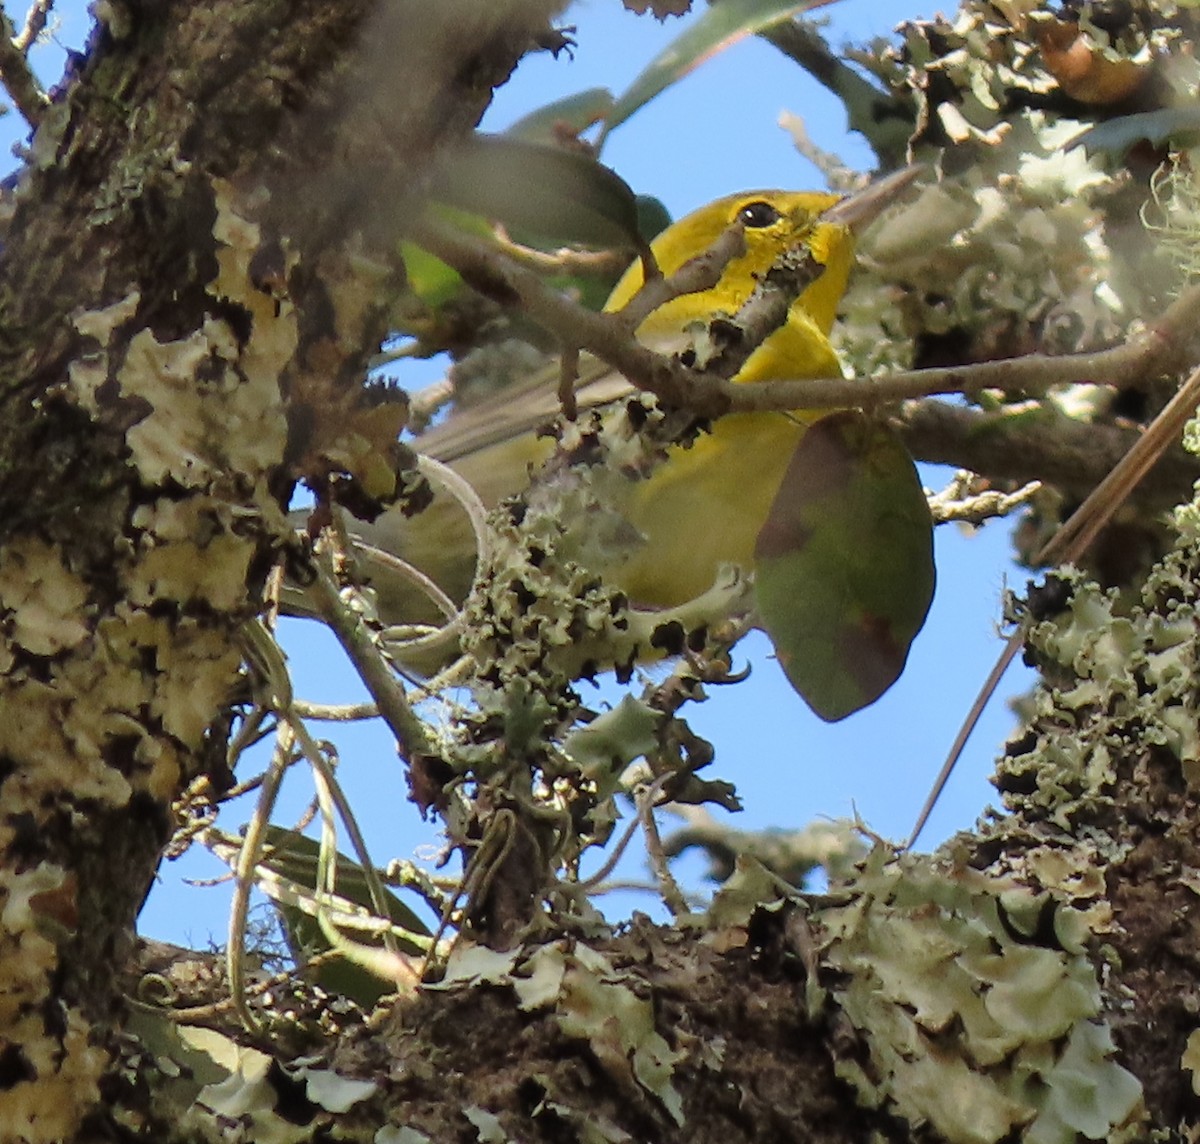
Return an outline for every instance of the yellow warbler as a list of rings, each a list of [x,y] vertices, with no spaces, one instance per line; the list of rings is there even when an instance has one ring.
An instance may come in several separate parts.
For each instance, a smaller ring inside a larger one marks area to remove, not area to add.
[[[783,252],[803,248],[816,265],[817,277],[791,305],[787,319],[752,352],[734,378],[735,382],[839,376],[841,368],[828,336],[853,263],[853,228],[895,195],[896,176],[890,189],[843,201],[835,194],[774,190],[745,192],[714,201],[671,225],[651,245],[659,266],[668,276],[708,248],[732,225],[743,229],[745,251],[729,261],[713,287],[675,297],[651,312],[637,328],[638,340],[665,353],[685,349],[697,324],[735,315]],[[630,480],[621,512],[645,542],[601,572],[634,603],[667,608],[693,599],[711,586],[721,563],[751,567],[755,539],[796,444],[815,414],[768,412],[724,416],[688,447],[676,446],[646,480]],[[530,469],[550,455],[553,445],[533,432],[559,412],[555,381],[541,376],[460,412],[416,439],[417,450],[450,465],[474,487],[488,507],[528,486]],[[473,576],[475,544],[465,517],[451,499],[440,492],[431,508],[409,520],[393,509],[371,524],[352,523],[351,531],[369,544],[398,555],[431,576],[456,602],[465,596]],[[430,609],[407,583],[367,559],[365,568],[376,591],[381,620],[399,624],[429,617]],[[606,403],[632,392],[629,383],[609,371],[576,387],[580,409]],[[610,312],[623,308],[642,285],[641,263],[635,263],[617,284],[605,306]],[[845,210],[845,204],[862,201],[861,210]]]

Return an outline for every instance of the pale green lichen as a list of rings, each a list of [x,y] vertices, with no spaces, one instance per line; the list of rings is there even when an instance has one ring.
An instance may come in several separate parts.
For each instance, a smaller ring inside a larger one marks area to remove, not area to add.
[[[430,1139],[425,1133],[408,1126],[398,1126],[389,1124],[380,1127],[372,1137],[372,1144],[431,1144]]]
[[[1092,204],[1096,194],[1110,188],[1111,180],[1079,150],[1063,153],[1062,143],[1085,126],[1077,121],[1053,120],[1041,111],[1012,113],[1002,142],[986,150],[971,167],[941,183],[926,185],[914,199],[893,209],[863,238],[861,270],[847,298],[834,339],[841,356],[858,375],[909,363],[895,354],[911,350],[912,337],[967,333],[984,340],[1001,336],[1010,322],[1037,323],[1051,339],[1047,348],[1066,351],[1116,337],[1128,315],[1145,307],[1138,295],[1125,302],[1111,292],[1113,256],[1101,227],[1102,213]],[[879,337],[880,314],[888,326],[886,340]]]
[[[463,649],[467,656],[470,706],[455,705],[439,740],[440,753],[464,783],[488,784],[491,792],[479,802],[501,806],[516,804],[540,823],[547,871],[573,870],[583,850],[606,841],[618,817],[614,797],[630,784],[629,765],[660,745],[667,720],[660,709],[633,699],[598,717],[582,708],[575,682],[612,668],[629,675],[637,663],[688,650],[699,653],[708,643],[710,631],[749,608],[750,582],[735,570],[722,571],[710,591],[678,607],[662,611],[637,610],[594,569],[611,567],[625,551],[636,551],[643,541],[618,510],[634,479],[654,466],[691,417],[665,414],[647,397],[630,397],[604,412],[592,411],[562,425],[558,451],[520,499],[504,503],[490,515],[483,562],[464,608]],[[452,830],[476,829],[465,822],[454,821]]]
[[[555,1009],[555,1018],[565,1035],[583,1040],[620,1089],[630,1090],[635,1083],[656,1097],[677,1126],[685,1122],[681,1096],[672,1083],[673,1070],[687,1054],[672,1049],[656,1028],[654,1006],[630,987],[635,979],[618,972],[604,956],[579,944],[570,954]]]
[[[1194,681],[1200,662],[1196,638],[1196,595],[1190,572],[1198,557],[1192,543],[1187,541],[1155,568],[1144,586],[1141,605],[1119,614],[1117,593],[1100,589],[1077,574],[1070,578],[1072,596],[1064,611],[1031,627],[1027,640],[1048,682],[1035,695],[1029,715],[1041,731],[1033,749],[1010,755],[1002,764],[1007,786],[1023,790],[1032,782],[1032,793],[1009,796],[1014,805],[1034,804],[1065,830],[1081,814],[1090,817],[1101,803],[1110,798],[1116,781],[1114,759],[1122,757],[1132,726],[1143,743],[1165,747],[1176,759],[1190,786],[1200,782],[1200,733],[1197,729]],[[1087,719],[1088,736],[1079,736],[1079,723]]]
[[[1187,1043],[1186,1048],[1181,1060],[1182,1067],[1192,1073],[1192,1087],[1195,1094],[1200,1095],[1200,1028],[1190,1034]]]
[[[195,1040],[190,1029],[188,1035],[221,1073],[224,1078],[201,1088],[183,1120],[183,1126],[205,1141],[222,1142],[234,1139],[251,1139],[264,1144],[299,1144],[378,1092],[379,1083],[346,1077],[330,1069],[317,1066],[317,1059],[295,1059],[279,1066],[287,1079],[302,1090],[310,1108],[305,1123],[297,1123],[294,1113],[288,1115],[280,1083],[273,1074],[275,1059],[256,1049],[240,1046],[216,1032]],[[223,1130],[222,1125],[236,1126],[236,1132]],[[362,1134],[342,1138],[363,1139]]]
[[[630,397],[605,413],[594,411],[576,421],[562,421],[559,451],[515,507],[501,506],[491,517],[494,533],[489,560],[466,608],[467,629],[463,648],[485,669],[479,673],[494,687],[510,680],[537,680],[549,694],[584,675],[657,657],[658,634],[675,627],[682,639],[749,606],[749,584],[731,570],[700,597],[676,608],[651,612],[632,608],[623,592],[605,584],[596,571],[616,567],[645,543],[620,511],[632,482],[662,460],[666,446],[674,440],[672,424],[649,396]],[[567,463],[567,459],[581,454],[592,458],[589,462]]]
[[[451,953],[442,982],[434,989],[453,990],[488,984],[512,986],[522,1011],[549,1009],[564,1035],[586,1042],[597,1061],[617,1088],[638,1100],[639,1090],[654,1096],[677,1126],[685,1122],[681,1097],[673,1082],[674,1069],[688,1054],[672,1049],[655,1025],[655,1006],[632,988],[640,982],[637,972],[617,970],[606,955],[580,942],[557,941],[528,950],[494,951],[460,942]]]
[[[89,595],[85,583],[66,566],[61,553],[45,541],[32,537],[24,537],[6,544],[0,552],[0,611],[12,616],[11,642],[19,648],[35,656],[51,656],[80,644],[87,637],[88,631],[80,616]]]
[[[1151,74],[1172,90],[1167,102],[1194,103],[1197,68],[1169,4],[1132,4],[1125,26],[1109,33],[1095,26],[1086,4],[1071,9],[1082,14],[1077,25],[1030,0],[996,3],[968,0],[954,16],[902,23],[899,44],[875,58],[859,57],[892,92],[912,103],[914,126],[912,158],[939,166],[942,180],[890,211],[862,240],[860,266],[844,304],[834,340],[843,359],[857,375],[910,365],[913,342],[950,335],[974,357],[1018,352],[1032,330],[1044,351],[1065,352],[1110,344],[1161,305],[1162,295],[1180,281],[1172,253],[1144,240],[1124,165],[1072,144],[1091,124],[1089,104],[1064,99],[1052,54],[1055,34],[1076,38],[1075,53],[1093,53],[1134,87]]]
[[[838,973],[828,995],[867,1044],[868,1061],[840,1055],[834,1066],[867,1106],[884,1108],[954,1144],[990,1144],[1002,1140],[1071,1144],[1079,1138],[1131,1140],[1143,1114],[1138,1080],[1112,1060],[1113,1047],[1107,1029],[1098,1023],[1103,1004],[1095,968],[1079,942],[1046,944],[1041,936],[1021,937],[1023,915],[1040,915],[1047,902],[1009,880],[992,877],[953,862],[912,855],[896,856],[879,846],[833,905],[813,914],[825,933],[824,960]],[[1068,906],[1056,907],[1056,931],[1078,932],[1085,924]]]
[[[238,337],[224,321],[208,316],[189,334],[162,342],[149,329],[131,330],[143,301],[136,290],[105,307],[72,314],[73,327],[87,340],[54,398],[72,402],[83,415],[111,426],[115,410],[141,417],[127,431],[128,488],[112,502],[139,505],[125,535],[115,535],[110,556],[78,566],[45,539],[16,536],[0,558],[0,606],[7,615],[0,636],[7,717],[0,726],[0,751],[10,767],[0,845],[11,849],[18,829],[33,835],[50,821],[56,838],[68,827],[85,855],[138,793],[166,812],[236,680],[240,654],[229,633],[246,607],[248,562],[260,547],[264,521],[282,520],[266,482],[283,457],[286,433],[278,374],[296,347],[296,319],[278,299],[263,299],[246,274],[252,249],[223,246],[222,296],[243,303],[256,319]],[[0,993],[10,1011],[4,1023],[14,1077],[0,1095],[0,1122],[16,1140],[49,1141],[75,1137],[85,1111],[100,1105],[99,1080],[111,1064],[108,1041],[95,1037],[92,1021],[64,1004],[59,946],[89,950],[94,934],[79,945],[70,929],[114,907],[85,876],[73,877],[43,855],[5,873],[0,898],[6,905],[0,952]],[[218,219],[234,217],[230,198],[218,192]],[[118,927],[115,915],[98,924]]]
[[[975,853],[998,846],[997,856],[979,876],[1010,879],[1054,896],[1052,934],[1037,918],[1017,924],[1017,933],[1033,935],[1089,993],[1065,1040],[1054,1049],[1055,1061],[1033,1091],[1050,1093],[1038,1115],[1048,1127],[1029,1139],[1069,1139],[1067,1128],[1089,1139],[1123,1139],[1120,1114],[1135,1083],[1111,1064],[1112,1038],[1101,1018],[1121,1011],[1136,984],[1123,984],[1116,948],[1138,938],[1125,932],[1118,901],[1111,896],[1112,869],[1146,844],[1146,833],[1129,824],[1154,820],[1165,793],[1200,785],[1200,741],[1195,680],[1200,676],[1200,526],[1200,515],[1194,502],[1176,511],[1177,545],[1149,573],[1136,600],[1103,590],[1075,571],[1056,572],[1061,603],[1052,615],[1024,616],[1027,653],[1040,669],[1041,683],[1022,707],[1029,729],[1012,743],[998,767],[997,781],[1011,814],[983,825]],[[1193,885],[1194,873],[1181,864],[1158,871],[1168,884]],[[1096,981],[1106,982],[1102,993],[1087,983],[1085,949]],[[1172,824],[1165,820],[1148,834],[1170,836]],[[1193,1068],[1195,1048],[1190,1044],[1180,1064]],[[1028,1010],[1039,1021],[1048,1008],[1037,1002]],[[1021,974],[1018,988],[1026,989],[1038,975]],[[1168,843],[1162,861],[1179,863]],[[1143,808],[1128,805],[1144,795],[1150,801]]]
[[[1193,279],[1200,274],[1200,183],[1197,179],[1196,169],[1197,153],[1192,151],[1173,154],[1158,170],[1151,182],[1151,200],[1143,209],[1143,219],[1162,251],[1178,268],[1182,278]]]

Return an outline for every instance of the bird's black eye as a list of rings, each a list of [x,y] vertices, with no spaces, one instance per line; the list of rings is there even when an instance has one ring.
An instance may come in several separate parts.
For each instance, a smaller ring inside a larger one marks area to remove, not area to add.
[[[739,211],[739,219],[745,226],[753,228],[760,228],[772,225],[781,218],[780,212],[768,202],[759,200],[748,203]]]

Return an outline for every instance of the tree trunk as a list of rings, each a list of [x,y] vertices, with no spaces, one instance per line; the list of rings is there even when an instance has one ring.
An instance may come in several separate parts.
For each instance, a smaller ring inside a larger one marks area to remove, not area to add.
[[[559,5],[531,0],[417,2],[221,0],[109,4],[78,72],[43,113],[0,260],[0,450],[6,475],[0,488],[0,597],[5,613],[0,690],[0,891],[5,926],[0,938],[0,1136],[37,1142],[115,1133],[130,1111],[112,1103],[121,1001],[113,971],[131,951],[134,919],[172,826],[171,803],[198,778],[223,783],[223,726],[240,687],[238,629],[257,609],[266,572],[278,548],[300,417],[288,399],[318,377],[331,392],[356,393],[365,360],[382,338],[402,212],[436,149],[464,134]]]

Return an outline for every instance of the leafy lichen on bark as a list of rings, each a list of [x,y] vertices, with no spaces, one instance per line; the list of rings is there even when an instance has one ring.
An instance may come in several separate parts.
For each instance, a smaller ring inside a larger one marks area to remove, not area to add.
[[[1188,1037],[1196,1027],[1197,995],[1188,975],[1200,926],[1193,858],[1200,815],[1195,794],[1200,756],[1196,735],[1197,620],[1200,574],[1194,507],[1181,510],[1179,544],[1151,572],[1134,607],[1121,607],[1116,596],[1077,576],[1068,579],[1070,598],[1062,612],[1032,624],[1027,644],[1046,681],[1035,691],[1028,732],[1009,745],[996,780],[1013,815],[985,828],[975,848],[993,870],[1016,873],[1023,881],[1084,912],[1094,932],[1105,981],[1107,1015],[1124,1058],[1142,1082],[1157,1124],[1164,1128],[1197,1115],[1197,1096],[1181,1064]]]
[[[282,284],[259,282],[247,263],[262,241],[247,207],[270,173],[284,187],[290,153],[271,151],[287,112],[295,144],[299,105],[319,106],[314,148],[362,129],[348,96],[361,76],[350,58],[366,16],[386,10],[406,43],[423,49],[427,84],[386,89],[397,100],[398,187],[412,184],[440,137],[466,129],[554,5],[539,2],[489,6],[484,18],[447,28],[452,13],[414,4],[238,3],[108,7],[80,70],[43,120],[0,257],[0,345],[4,619],[0,782],[3,920],[0,1026],[7,1044],[0,1116],[9,1138],[50,1141],[72,1137],[99,1108],[115,1040],[116,982],[111,971],[132,942],[134,916],[167,833],[170,800],[204,765],[208,729],[228,704],[239,661],[235,632],[252,609],[283,524],[279,506],[287,431],[280,382],[307,330],[325,321],[302,272]],[[385,330],[385,314],[352,301],[336,313],[356,316],[326,348],[323,365],[349,382]],[[344,200],[291,247],[315,261],[360,227]],[[379,277],[351,258],[336,285],[341,297],[367,295]],[[286,211],[271,213],[271,238],[287,235]],[[127,1130],[140,1118],[135,1100],[119,1112]]]
[[[950,1142],[1131,1140],[1145,1136],[1139,1083],[1116,1059],[1104,1014],[1107,985],[1096,971],[1085,914],[1021,886],[1017,878],[972,870],[961,848],[938,859],[894,856],[879,847],[855,876],[807,908],[778,900],[775,884],[753,863],[744,864],[703,924],[682,930],[637,919],[623,935],[577,933],[501,953],[463,944],[452,957],[442,984],[381,1010],[363,1027],[350,1026],[316,1067],[363,1087],[353,1109],[337,1109],[308,1094],[303,1129],[286,1126],[297,1106],[287,1076],[297,1074],[292,1063],[265,1085],[260,1065],[229,1070],[217,1088],[196,1091],[187,1122],[207,1125],[213,1106],[244,1107],[256,1132],[308,1140],[318,1126],[335,1124],[350,1139],[373,1139],[381,1124],[403,1127],[413,1141],[454,1139],[466,1121],[488,1120],[497,1140],[720,1141],[906,1140],[927,1132]]]
[[[274,506],[266,478],[282,458],[286,434],[277,375],[294,350],[295,318],[285,306],[238,338],[224,321],[209,316],[188,336],[162,341],[147,327],[130,336],[137,292],[116,306],[75,316],[90,349],[53,399],[73,405],[98,424],[113,407],[137,409],[126,436],[126,492],[137,506],[112,546],[100,580],[86,559],[29,532],[12,538],[4,549],[3,600],[6,609],[4,701],[18,717],[4,720],[0,752],[6,763],[4,962],[12,1020],[5,1022],[10,1054],[21,1075],[0,1097],[4,1120],[22,1140],[54,1140],[68,1136],[84,1109],[96,1102],[107,1054],[88,1034],[89,1022],[109,988],[101,951],[128,948],[138,896],[167,832],[167,807],[182,785],[197,773],[208,728],[229,697],[241,657],[230,632],[249,614],[249,569]],[[244,276],[219,292],[240,302],[255,291]],[[46,1004],[63,1006],[62,1028],[43,1023]],[[115,847],[109,833],[114,829],[139,844]],[[108,867],[113,858],[130,862],[128,870]],[[227,228],[217,242],[235,242]]]

